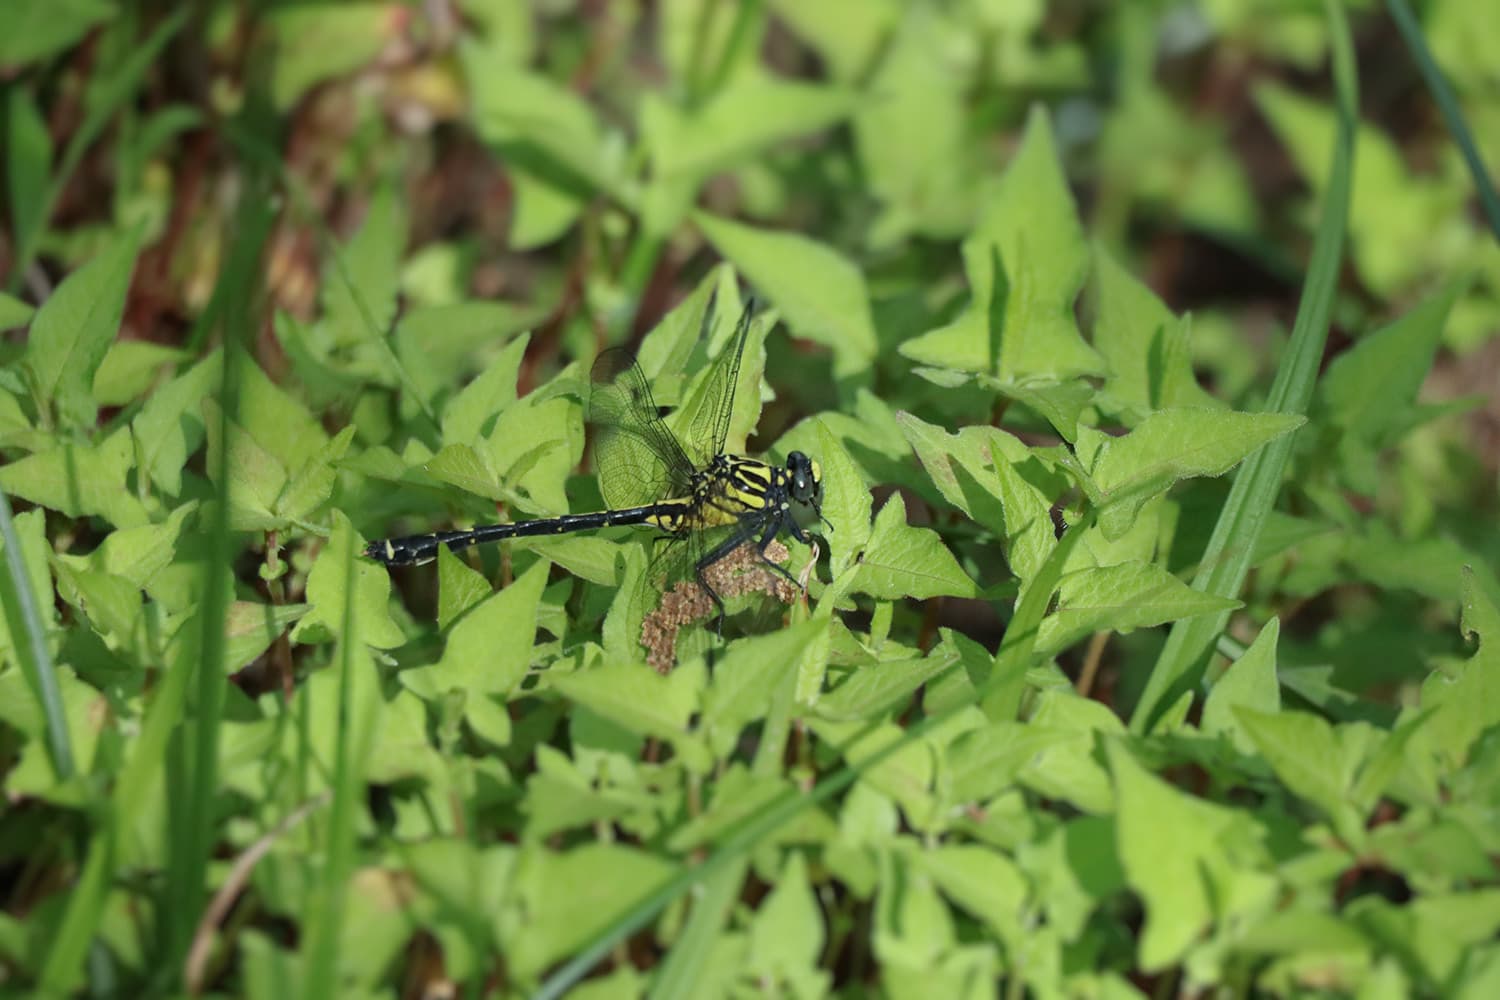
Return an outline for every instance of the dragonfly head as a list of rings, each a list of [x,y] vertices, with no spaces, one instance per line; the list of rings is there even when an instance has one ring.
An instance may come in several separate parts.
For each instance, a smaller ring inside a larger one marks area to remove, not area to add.
[[[789,492],[792,499],[797,502],[812,506],[815,512],[819,512],[822,496],[821,471],[818,464],[799,451],[793,451],[788,455],[786,468],[789,479]]]

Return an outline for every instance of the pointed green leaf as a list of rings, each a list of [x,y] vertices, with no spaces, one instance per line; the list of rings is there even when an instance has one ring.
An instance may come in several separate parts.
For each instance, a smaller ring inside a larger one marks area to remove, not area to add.
[[[307,598],[310,609],[293,630],[292,641],[303,643],[325,642],[340,637],[343,630],[346,606],[352,601],[358,640],[377,649],[395,648],[406,640],[389,613],[390,579],[385,570],[368,560],[356,557],[351,571],[345,564],[346,553],[360,551],[360,546],[351,544],[352,527],[343,512],[334,510],[331,534],[314,562],[307,581]],[[352,591],[346,588],[346,575],[352,579]]]
[[[1097,631],[1106,630],[1124,633],[1140,628],[1238,607],[1241,603],[1193,590],[1156,563],[1131,562],[1105,567],[1094,567],[1066,574],[1060,582],[1055,610],[1043,620],[1037,639],[1038,652],[1056,652]]]
[[[1242,707],[1273,714],[1281,710],[1280,690],[1276,672],[1279,619],[1273,617],[1262,629],[1254,641],[1217,681],[1209,692],[1203,708],[1200,727],[1205,734],[1225,734],[1240,752],[1248,755],[1254,753],[1255,745],[1239,723],[1235,710]]]
[[[118,331],[137,254],[137,235],[133,232],[117,238],[89,262],[68,276],[34,315],[28,336],[25,362],[30,371],[39,407],[70,426],[87,427],[95,422],[96,405],[92,395],[93,378]]]
[[[0,466],[0,487],[13,495],[73,517],[98,515],[117,527],[131,527],[147,523],[149,519],[142,505],[133,493],[122,488],[133,465],[133,449],[129,429],[121,428],[97,445],[68,443]]]
[[[861,559],[852,589],[882,599],[910,598],[925,599],[942,595],[968,597],[975,593],[974,583],[963,570],[935,532],[907,524],[905,504],[900,494],[893,494],[877,514],[869,542]]]
[[[458,620],[450,630],[441,660],[433,666],[403,672],[401,681],[415,693],[429,700],[455,688],[475,697],[481,694],[510,695],[524,678],[532,660],[539,602],[551,565],[540,559],[509,586],[492,594]]]
[[[842,376],[866,371],[876,351],[876,336],[864,276],[850,260],[830,247],[794,233],[757,229],[700,212],[693,217],[711,241],[784,315],[788,325],[795,334],[826,345],[835,353],[835,374]]]

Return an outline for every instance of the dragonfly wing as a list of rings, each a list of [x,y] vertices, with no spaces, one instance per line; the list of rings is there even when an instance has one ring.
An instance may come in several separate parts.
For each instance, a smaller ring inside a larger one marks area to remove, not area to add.
[[[616,349],[602,353],[593,366],[588,420],[597,430],[595,451],[602,495],[607,505],[613,508],[647,504],[689,493],[695,467],[659,413],[645,375],[628,351]]]

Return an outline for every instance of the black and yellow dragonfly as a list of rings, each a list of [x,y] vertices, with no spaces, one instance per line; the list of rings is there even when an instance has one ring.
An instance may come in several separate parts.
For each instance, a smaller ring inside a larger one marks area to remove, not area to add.
[[[435,559],[441,546],[454,550],[485,543],[626,525],[655,527],[673,540],[687,543],[692,576],[713,603],[721,630],[725,608],[711,571],[747,544],[756,547],[761,563],[795,584],[789,572],[766,557],[766,551],[783,531],[804,544],[808,541],[795,516],[799,507],[821,520],[821,475],[819,465],[799,450],[789,453],[784,467],[725,452],[742,360],[757,306],[747,302],[733,334],[706,377],[689,425],[674,433],[655,402],[646,375],[630,352],[617,348],[602,353],[592,367],[587,419],[595,429],[595,453],[605,510],[372,541],[363,554],[388,566],[418,565]],[[700,340],[712,329],[716,297],[705,308]]]

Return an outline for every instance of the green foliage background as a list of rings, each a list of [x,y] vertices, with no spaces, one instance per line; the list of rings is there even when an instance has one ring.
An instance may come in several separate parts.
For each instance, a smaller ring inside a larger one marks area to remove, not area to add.
[[[13,0],[0,8],[6,230],[0,248],[0,774],[0,989],[17,995],[500,996],[1493,996],[1500,992],[1500,535],[1495,531],[1500,205],[1481,165],[1500,161],[1499,22],[1470,0],[1357,4],[1206,0],[1191,4],[918,0],[173,4]],[[776,460],[799,448],[822,463],[828,528],[816,550],[792,546],[810,589],[780,627],[720,644],[696,629],[665,676],[646,667],[631,593],[646,550],[631,533],[526,541],[392,574],[357,555],[370,537],[597,507],[581,418],[588,363],[603,346],[635,345],[662,404],[689,403],[729,324],[697,338],[711,291],[732,317],[744,285],[775,312],[754,336],[733,434]]]

